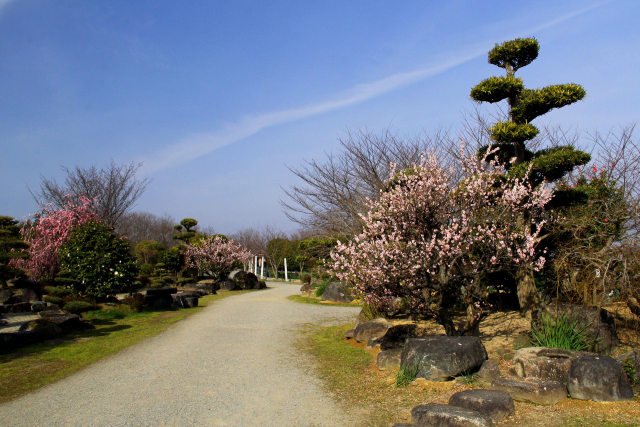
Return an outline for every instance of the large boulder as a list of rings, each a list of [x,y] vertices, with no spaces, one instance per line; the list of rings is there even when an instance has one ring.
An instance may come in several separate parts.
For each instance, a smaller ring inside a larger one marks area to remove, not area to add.
[[[174,287],[162,287],[160,288],[151,288],[147,289],[144,293],[144,305],[149,308],[153,310],[159,310],[171,308],[173,305],[173,299],[172,294],[175,294],[178,290]]]
[[[571,365],[571,360],[583,356],[595,354],[580,351],[543,347],[528,347],[517,350],[513,359],[513,367],[517,376],[524,378],[535,378],[556,381],[566,384],[569,370]]]
[[[227,279],[227,280],[220,282],[220,289],[222,290],[229,291],[238,290],[240,289],[237,284],[235,280]]]
[[[238,288],[243,289],[260,289],[260,284],[258,279],[256,275],[250,272],[240,270],[232,273],[229,277],[230,279],[235,281]]]
[[[411,411],[412,424],[416,426],[456,427],[469,427],[476,426],[480,427],[489,426],[493,426],[491,420],[477,411],[470,409],[455,406],[439,404],[424,404],[414,407]]]
[[[407,339],[416,337],[417,333],[417,325],[413,324],[397,324],[389,327],[383,335],[377,338],[373,338],[369,340],[367,345],[370,347],[380,346],[381,351],[403,347]]]
[[[494,390],[472,389],[458,392],[451,396],[448,404],[451,405],[474,410],[479,412],[494,422],[498,422],[514,414],[515,410],[514,402],[511,396],[506,392],[498,390]]]
[[[358,323],[353,330],[346,332],[350,333],[351,337],[357,341],[368,343],[382,337],[392,325],[390,322],[382,318],[379,318]]]
[[[619,344],[619,340],[617,334],[613,315],[603,308],[590,307],[579,305],[552,305],[545,308],[545,314],[554,319],[559,315],[568,315],[572,318],[578,320],[581,324],[586,326],[589,341],[594,343],[594,349],[597,353],[610,355]]]
[[[572,398],[584,400],[605,401],[610,401],[631,400],[633,397],[633,391],[626,374],[619,362],[612,358],[607,356],[584,356],[573,360],[569,371],[568,382],[568,390]]]
[[[354,298],[352,296],[351,289],[345,284],[338,282],[332,282],[327,285],[323,294],[321,298],[324,301],[328,301],[348,303],[352,302]]]
[[[402,348],[394,348],[380,352],[377,356],[377,366],[379,370],[399,369],[401,362]]]
[[[464,336],[460,337],[448,336],[428,336],[420,338],[409,338],[404,346],[401,358],[401,368],[408,370],[416,370],[416,377],[437,381],[446,381],[456,376],[477,371],[487,359],[487,352],[479,338],[474,336]]]
[[[539,380],[529,380],[525,381],[500,377],[493,381],[491,388],[494,390],[499,390],[507,392],[514,400],[522,402],[532,403],[540,405],[554,405],[561,400],[567,398],[567,388],[564,384],[557,381]]]

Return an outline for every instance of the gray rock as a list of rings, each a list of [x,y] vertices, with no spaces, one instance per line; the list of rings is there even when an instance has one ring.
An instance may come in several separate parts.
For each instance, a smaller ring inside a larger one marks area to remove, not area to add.
[[[238,290],[239,288],[237,285],[236,281],[232,280],[226,280],[222,282],[220,282],[220,289],[222,290],[229,291]]]
[[[626,374],[621,365],[613,358],[606,356],[584,356],[573,360],[569,371],[568,382],[568,389],[572,398],[584,400],[605,401],[612,401],[631,400],[633,397],[633,391]]]
[[[369,340],[367,345],[370,347],[380,346],[381,350],[385,350],[403,347],[407,339],[410,338],[416,337],[417,326],[414,324],[400,324],[398,325],[394,325],[388,328],[386,332],[381,337]]]
[[[446,381],[453,377],[477,371],[487,359],[487,353],[480,339],[474,336],[464,336],[460,337],[448,336],[428,336],[420,338],[409,338],[406,343],[402,352],[401,367],[407,369],[417,369],[416,376],[435,381]]]
[[[517,350],[513,359],[513,364],[514,370],[517,376],[523,378],[536,378],[546,380],[558,381],[567,385],[567,380],[569,369],[571,365],[571,360],[581,356],[594,355],[594,353],[545,347],[528,347]]]
[[[491,388],[495,390],[500,390],[509,393],[514,400],[518,401],[550,406],[555,404],[561,400],[567,398],[567,389],[564,384],[556,381],[540,380],[532,380],[526,381],[503,378],[498,378],[492,382]]]
[[[474,410],[479,412],[494,422],[498,422],[514,414],[515,410],[513,399],[506,391],[494,390],[473,389],[456,393],[452,395],[449,401],[449,405],[451,405]]]
[[[395,348],[380,352],[377,357],[377,366],[379,370],[396,369],[400,367],[401,361],[402,348]]]
[[[423,404],[415,407],[411,410],[412,424],[416,426],[451,427],[492,426],[493,424],[489,419],[477,411],[470,409],[455,406],[439,404]]]
[[[500,377],[501,373],[499,368],[499,364],[495,360],[489,359],[484,362],[478,372],[475,376],[474,379],[478,381],[482,385],[486,386],[491,384],[494,380]]]
[[[321,298],[324,301],[328,301],[349,303],[353,301],[351,290],[347,285],[339,282],[332,282],[327,285],[323,294]]]
[[[230,279],[235,281],[238,288],[243,289],[260,289],[259,281],[256,275],[250,272],[242,271],[238,271],[233,275],[233,279],[230,274]]]
[[[46,309],[47,305],[47,303],[43,301],[36,301],[31,304],[31,311],[34,312],[38,312],[43,311]]]
[[[8,312],[13,313],[17,313],[30,312],[31,310],[31,303],[27,302],[21,302],[13,304],[9,308]]]
[[[13,295],[13,291],[11,289],[5,288],[7,289],[0,289],[0,304],[4,304],[11,299]]]
[[[353,338],[359,342],[369,342],[377,339],[383,336],[392,325],[392,324],[385,319],[381,318],[377,318],[369,321],[362,322],[357,324],[353,331]]]
[[[173,304],[172,294],[175,294],[178,290],[174,287],[163,287],[159,288],[150,288],[146,290],[144,297],[144,305],[149,308],[153,310],[159,310],[171,308]]]

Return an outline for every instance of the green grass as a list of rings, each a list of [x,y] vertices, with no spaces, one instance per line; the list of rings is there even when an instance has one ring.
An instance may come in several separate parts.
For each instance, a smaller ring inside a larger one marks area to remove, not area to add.
[[[329,301],[323,301],[317,298],[306,297],[299,295],[292,295],[287,297],[287,299],[300,303],[312,304],[321,305],[326,305],[346,307],[357,307],[357,304],[348,303],[344,303]]]
[[[125,348],[162,332],[170,326],[216,301],[227,297],[253,291],[243,291],[223,292],[206,296],[199,300],[200,306],[195,308],[166,311],[136,313],[131,311],[118,309],[89,312],[84,316],[96,329],[75,332],[58,338],[20,348],[9,354],[0,355],[0,402],[8,401],[63,378],[98,360],[116,353]]]
[[[417,367],[413,368],[407,367],[401,367],[396,376],[396,387],[403,387],[407,386],[413,382],[416,378],[417,371]]]
[[[594,344],[589,341],[588,334],[589,323],[582,323],[568,314],[561,314],[555,319],[547,315],[542,315],[540,325],[532,325],[531,335],[532,333],[533,346],[558,348],[572,350],[588,350],[592,348]]]

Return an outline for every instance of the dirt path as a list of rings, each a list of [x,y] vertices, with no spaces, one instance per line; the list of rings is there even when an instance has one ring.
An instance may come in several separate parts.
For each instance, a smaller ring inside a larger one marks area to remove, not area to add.
[[[285,300],[286,296],[297,293],[299,286],[270,283],[271,289],[236,296],[222,300],[183,321],[161,334],[92,365],[76,374],[33,393],[0,406],[0,426],[66,425],[135,426],[152,425],[177,426],[194,425],[247,426],[252,425],[271,426],[351,425],[357,423],[321,390],[319,382],[307,369],[292,344],[296,337],[296,329],[306,323],[321,324],[354,320],[359,309],[301,304]]]

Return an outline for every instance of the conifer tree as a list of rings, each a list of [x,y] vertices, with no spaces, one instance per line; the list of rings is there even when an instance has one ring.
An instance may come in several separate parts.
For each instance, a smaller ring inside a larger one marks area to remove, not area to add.
[[[21,239],[18,221],[8,216],[0,216],[0,282],[3,289],[7,286],[7,280],[24,273],[10,265],[12,260],[27,258],[27,253],[21,250],[27,248],[28,244]]]
[[[527,148],[527,142],[536,137],[539,131],[531,121],[555,108],[561,108],[583,99],[586,93],[582,86],[574,83],[552,85],[535,89],[525,88],[522,79],[515,77],[515,73],[521,68],[528,65],[538,57],[539,43],[535,38],[518,38],[495,46],[488,54],[489,63],[504,69],[507,75],[499,77],[492,76],[482,81],[471,90],[471,96],[475,101],[494,103],[507,100],[509,108],[507,121],[498,121],[490,130],[490,136],[498,150],[494,157],[507,168],[509,177],[520,178],[526,176],[532,184],[557,181],[578,166],[587,164],[591,156],[570,146],[551,147],[533,152]],[[537,294],[532,269],[524,268],[515,273],[521,310],[528,311],[537,303]],[[552,205],[567,203],[571,197],[570,190],[556,191]],[[480,154],[485,154],[487,147],[482,147]]]

